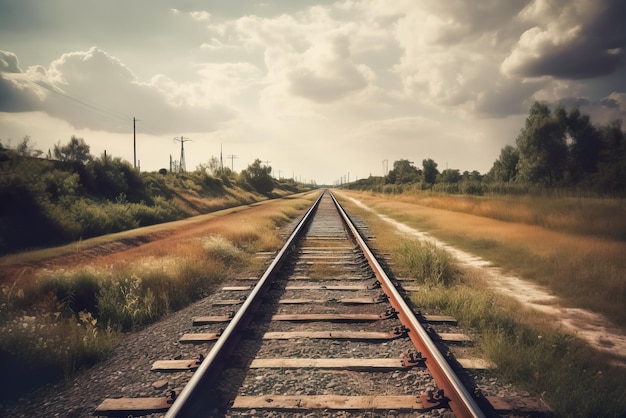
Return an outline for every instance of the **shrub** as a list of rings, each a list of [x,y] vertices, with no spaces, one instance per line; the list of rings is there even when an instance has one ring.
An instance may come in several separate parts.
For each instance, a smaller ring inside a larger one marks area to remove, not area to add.
[[[97,295],[100,289],[100,279],[94,271],[84,269],[69,273],[57,272],[42,276],[39,282],[40,292],[47,294],[52,293],[63,307],[70,310],[75,314],[85,311],[97,316]]]

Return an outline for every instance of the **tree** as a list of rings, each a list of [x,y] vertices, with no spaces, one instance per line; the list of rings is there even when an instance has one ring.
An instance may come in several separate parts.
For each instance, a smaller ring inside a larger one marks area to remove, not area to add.
[[[438,182],[445,183],[456,183],[460,182],[461,178],[460,170],[456,169],[446,169],[441,172],[437,178]]]
[[[429,184],[433,184],[436,182],[437,176],[440,173],[437,169],[437,164],[434,160],[430,159],[424,159],[422,163],[423,169],[423,174],[424,182]]]
[[[516,139],[517,146],[519,151],[518,174],[518,180],[534,183],[544,183],[551,184],[561,179],[567,164],[567,146],[565,140],[566,126],[562,121],[562,110],[558,109],[553,114],[546,103],[535,102],[531,107],[525,125]]]
[[[274,182],[270,174],[271,170],[271,166],[262,166],[260,159],[256,159],[254,162],[241,172],[241,178],[255,189],[258,193],[266,194],[272,191],[274,187]]]
[[[70,141],[67,145],[61,146],[60,143],[54,146],[54,157],[60,161],[77,162],[83,164],[85,164],[93,159],[90,153],[90,146],[85,142],[83,138],[78,138],[73,135]]]
[[[597,173],[593,173],[594,184],[604,191],[614,192],[621,191],[626,191],[626,135],[622,129],[622,120],[614,120],[602,126],[599,129],[602,146],[599,153],[598,168]]]
[[[32,146],[30,143],[30,136],[26,135],[22,140],[16,147],[16,151],[19,155],[27,157],[38,157],[43,154],[42,150],[34,148],[34,143]]]
[[[393,169],[388,173],[387,178],[388,183],[402,184],[405,183],[417,182],[420,174],[417,168],[413,166],[413,162],[405,159],[400,159],[402,160],[395,161],[393,165]]]
[[[490,173],[490,177],[493,181],[502,182],[510,182],[516,179],[517,173],[517,167],[519,160],[519,153],[517,149],[511,145],[507,145],[502,148],[499,158],[495,161]]]
[[[213,156],[212,156],[207,163],[207,168],[212,176],[219,176],[221,173],[222,168],[221,167],[220,161],[217,157]]]
[[[574,181],[580,180],[586,174],[594,173],[597,169],[598,158],[601,146],[602,145],[600,132],[593,126],[588,115],[582,115],[576,106],[566,115],[560,114],[567,126],[567,132],[569,139],[569,171],[571,176]]]
[[[477,170],[473,170],[469,175],[469,180],[477,182],[481,182],[483,178],[482,174],[478,171]]]

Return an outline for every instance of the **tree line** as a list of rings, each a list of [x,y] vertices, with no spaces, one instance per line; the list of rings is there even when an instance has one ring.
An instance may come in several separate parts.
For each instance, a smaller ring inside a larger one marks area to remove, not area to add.
[[[488,173],[482,174],[478,171],[462,172],[456,168],[439,171],[437,163],[430,158],[424,159],[420,168],[406,158],[393,162],[393,168],[382,178],[364,179],[344,186],[350,188],[369,188],[401,191],[409,185],[420,189],[454,193],[481,194],[487,192],[522,193],[535,190],[559,188],[584,190],[613,195],[623,195],[626,191],[626,142],[621,120],[614,120],[604,124],[594,124],[588,115],[582,114],[577,106],[568,109],[561,105],[552,108],[545,102],[535,102],[531,107],[524,124],[515,140],[515,145],[505,145]]]

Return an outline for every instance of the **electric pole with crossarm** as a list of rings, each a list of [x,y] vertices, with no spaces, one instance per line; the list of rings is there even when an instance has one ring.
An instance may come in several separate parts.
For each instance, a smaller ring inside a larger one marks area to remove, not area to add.
[[[234,159],[239,157],[236,155],[230,155],[226,158],[230,158],[231,160],[231,171],[235,172],[234,171]]]
[[[185,159],[184,150],[184,143],[187,142],[191,141],[191,139],[181,136],[180,138],[176,137],[175,136],[174,140],[180,142],[181,146],[181,152],[179,164],[179,172],[183,173],[184,172],[186,171]]]

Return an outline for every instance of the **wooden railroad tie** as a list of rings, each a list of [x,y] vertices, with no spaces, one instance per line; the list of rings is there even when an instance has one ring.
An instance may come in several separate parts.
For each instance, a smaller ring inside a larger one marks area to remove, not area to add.
[[[312,369],[326,369],[360,371],[380,371],[403,370],[420,365],[421,358],[414,362],[406,359],[382,358],[377,359],[343,358],[268,358],[264,359],[253,359],[247,367],[254,369],[276,368],[287,369],[309,368]],[[182,360],[158,360],[153,363],[150,371],[157,372],[172,372],[195,371],[199,366],[202,360],[194,359],[186,359]],[[492,366],[489,362],[481,359],[473,358],[467,359],[459,359],[455,360],[465,369],[484,370],[491,368]]]
[[[381,297],[376,298],[372,297],[353,298],[331,299],[317,299],[297,298],[283,299],[279,300],[278,304],[344,304],[348,305],[369,304],[376,304],[385,302],[387,298]],[[213,302],[212,305],[217,306],[226,306],[242,304],[245,300],[245,298],[241,298],[239,299],[227,299]]]
[[[347,410],[357,411],[390,410],[427,411],[441,406],[436,404],[423,403],[422,396],[405,395],[391,396],[343,396],[326,394],[324,395],[285,395],[237,396],[230,408],[234,410],[266,410],[289,411],[330,410],[338,411]],[[92,415],[113,417],[126,416],[135,416],[166,412],[174,401],[171,396],[144,398],[113,398],[105,399],[96,409]],[[503,415],[515,413],[540,415],[550,413],[550,408],[542,402],[526,398],[507,398],[492,396],[488,396],[484,399],[490,403],[495,413]]]
[[[382,319],[381,315],[371,314],[283,314],[272,315],[271,320],[278,321],[298,321],[302,322],[317,321],[342,322],[372,322]],[[193,318],[192,322],[194,326],[205,325],[215,323],[228,322],[232,319],[232,315],[219,315],[215,316],[201,316]],[[421,318],[430,323],[448,323],[452,324],[456,323],[456,319],[450,316],[426,315],[422,315]]]
[[[389,340],[400,337],[402,335],[394,335],[393,332],[367,332],[359,331],[355,332],[347,331],[296,331],[292,332],[267,332],[262,337],[263,340],[275,340],[280,339],[284,340],[295,339],[322,339],[345,340],[362,341]],[[207,343],[219,340],[220,333],[185,333],[179,339],[179,343],[196,344]],[[451,343],[466,343],[471,341],[470,337],[463,334],[451,333],[439,333],[439,340]]]

